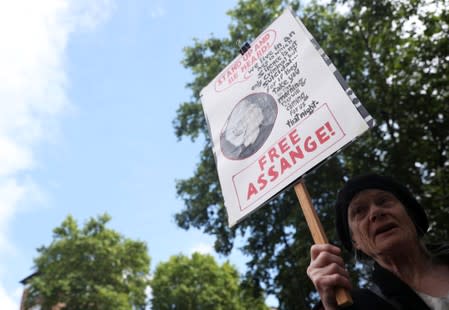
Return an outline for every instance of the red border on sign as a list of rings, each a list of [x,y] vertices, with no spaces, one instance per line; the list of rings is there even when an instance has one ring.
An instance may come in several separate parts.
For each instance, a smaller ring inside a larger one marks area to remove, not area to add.
[[[318,153],[312,157],[308,160],[298,166],[295,170],[288,174],[280,178],[273,183],[275,183],[272,187],[273,189],[286,179],[290,178],[291,176],[311,161],[315,159],[330,148],[343,139],[346,135],[335,116],[329,108],[328,104],[324,102],[324,104],[317,108],[315,112],[323,108],[326,108],[333,119],[339,128],[341,133],[343,134],[339,139],[330,144]],[[235,182],[234,180],[236,176],[240,174],[245,170],[252,166],[258,160],[256,159],[255,161],[232,176],[232,180],[235,192],[238,200],[240,212],[255,204],[265,197],[270,193],[267,192],[262,194],[256,199],[245,207],[242,206]],[[297,128],[313,115],[312,113],[300,121],[296,126],[291,128],[290,131]],[[288,133],[280,138],[287,137]],[[279,192],[277,191],[272,196],[276,195]],[[272,197],[264,200],[266,201]],[[271,145],[274,146],[275,144]]]

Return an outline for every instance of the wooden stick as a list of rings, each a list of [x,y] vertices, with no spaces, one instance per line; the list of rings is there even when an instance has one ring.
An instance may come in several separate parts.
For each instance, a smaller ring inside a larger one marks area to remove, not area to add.
[[[294,188],[307,223],[313,239],[316,244],[323,244],[328,243],[328,240],[322,225],[316,212],[312,204],[311,198],[305,185],[303,181],[301,181],[295,185]],[[336,288],[336,298],[338,306],[348,306],[353,303],[352,298],[350,294],[346,289],[342,288]]]

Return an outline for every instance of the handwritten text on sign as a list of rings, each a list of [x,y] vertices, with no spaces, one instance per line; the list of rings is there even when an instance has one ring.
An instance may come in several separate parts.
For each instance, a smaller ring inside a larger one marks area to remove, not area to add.
[[[230,226],[234,225],[256,210],[343,147],[368,130],[373,123],[371,118],[360,104],[356,105],[353,94],[303,24],[288,10],[287,10],[251,43],[251,48],[243,55],[239,55],[201,91],[201,100],[210,131],[219,179]]]
[[[345,134],[326,104],[324,104],[311,115],[306,118],[295,127],[290,130],[287,135],[279,139],[277,143],[269,148],[254,162],[249,166],[233,176],[233,184],[238,198],[240,211],[256,203],[277,186],[282,181],[298,171],[302,167],[343,138]],[[317,124],[311,127],[310,124]]]
[[[230,87],[236,83],[246,81],[252,74],[251,70],[272,46],[276,38],[276,32],[272,30],[268,30],[255,41],[252,46],[243,56],[236,59],[229,65],[217,77],[215,83],[215,91],[220,92]]]

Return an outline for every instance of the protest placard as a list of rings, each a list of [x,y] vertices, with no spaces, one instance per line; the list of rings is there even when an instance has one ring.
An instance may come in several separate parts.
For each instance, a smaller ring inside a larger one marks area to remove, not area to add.
[[[337,70],[302,23],[288,9],[250,44],[250,48],[242,55],[238,56],[201,91],[201,100],[209,128],[221,187],[230,227],[235,224],[274,197],[320,163],[365,132],[374,122]]]

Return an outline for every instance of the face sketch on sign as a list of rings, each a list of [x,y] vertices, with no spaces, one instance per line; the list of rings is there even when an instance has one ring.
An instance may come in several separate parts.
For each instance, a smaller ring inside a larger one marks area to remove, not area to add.
[[[229,159],[238,160],[244,159],[252,155],[260,149],[267,139],[273,128],[277,114],[277,105],[274,98],[270,95],[265,93],[256,93],[248,96],[239,101],[232,111],[227,120],[224,128],[221,134],[220,139],[221,148],[224,155]]]

